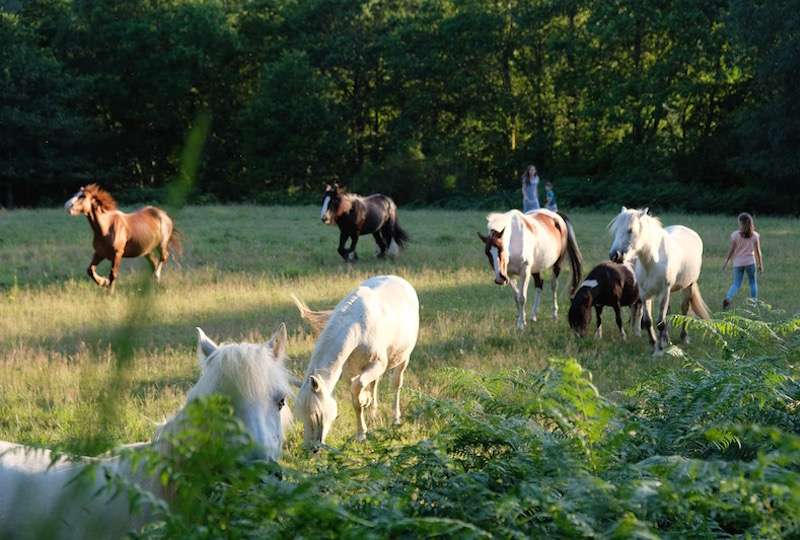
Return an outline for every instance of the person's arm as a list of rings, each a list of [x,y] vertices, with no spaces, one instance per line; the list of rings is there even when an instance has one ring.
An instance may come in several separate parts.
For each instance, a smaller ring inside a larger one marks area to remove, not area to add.
[[[759,272],[763,273],[764,271],[763,257],[760,244],[760,238],[756,238],[756,246],[755,253],[757,265]]]
[[[522,185],[521,192],[522,190],[523,201],[528,201],[525,189],[525,182],[524,177],[522,181]]]
[[[734,252],[736,243],[735,240],[731,240],[731,243],[730,248],[727,254],[724,262],[722,268],[723,272],[725,270]]]

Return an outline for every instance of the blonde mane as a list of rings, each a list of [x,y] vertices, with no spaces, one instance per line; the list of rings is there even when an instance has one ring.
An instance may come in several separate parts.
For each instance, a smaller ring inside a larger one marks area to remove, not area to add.
[[[117,210],[118,206],[117,203],[111,194],[102,188],[96,183],[86,185],[83,189],[84,194],[91,195],[101,209],[107,211]]]

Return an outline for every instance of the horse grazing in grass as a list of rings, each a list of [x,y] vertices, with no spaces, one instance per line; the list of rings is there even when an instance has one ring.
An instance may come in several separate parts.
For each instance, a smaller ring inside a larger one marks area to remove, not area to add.
[[[682,225],[676,225],[664,228],[658,219],[648,214],[648,210],[628,209],[623,206],[621,211],[608,226],[613,239],[608,258],[618,263],[630,256],[636,256],[635,271],[640,297],[644,303],[647,317],[655,322],[659,332],[658,337],[651,325],[648,329],[648,336],[654,348],[653,354],[658,357],[670,343],[666,318],[672,292],[683,291],[681,311],[685,316],[691,308],[695,315],[703,319],[709,319],[708,309],[702,298],[698,284],[702,263],[703,241],[695,231]],[[660,300],[658,316],[653,320],[652,309],[654,300]],[[687,329],[683,326],[681,336],[683,341],[688,342]]]
[[[327,313],[328,319],[316,343],[297,398],[295,413],[304,422],[304,439],[307,446],[323,444],[338,413],[337,403],[333,395],[335,386],[343,375],[349,380],[352,402],[357,418],[357,440],[366,440],[367,427],[364,412],[369,408],[374,419],[378,414],[378,381],[387,370],[394,369],[395,400],[394,405],[394,421],[401,423],[400,396],[404,375],[417,340],[419,325],[419,302],[414,288],[402,278],[390,275],[373,277],[365,281],[338,303],[332,312]],[[327,312],[313,312],[317,315],[315,326]]]
[[[501,285],[510,284],[513,289],[518,310],[516,323],[518,330],[526,326],[525,308],[530,277],[534,278],[536,293],[531,311],[531,319],[536,322],[543,284],[540,273],[552,267],[553,275],[551,283],[553,303],[553,319],[557,319],[558,312],[557,295],[558,278],[564,258],[569,257],[572,276],[571,292],[575,291],[580,281],[582,258],[571,223],[564,214],[542,209],[524,214],[516,209],[505,213],[492,213],[487,216],[488,235],[477,233],[483,244],[496,284]],[[519,277],[516,285],[508,278],[514,275]]]
[[[372,234],[377,245],[379,258],[383,258],[387,253],[391,256],[396,256],[409,240],[407,233],[399,226],[397,215],[397,207],[391,198],[380,194],[375,194],[365,197],[345,192],[338,184],[325,186],[320,215],[321,221],[326,224],[335,224],[339,227],[340,233],[338,252],[346,262],[357,260],[356,247],[360,235]],[[350,241],[350,248],[344,247],[348,237]]]
[[[568,317],[570,326],[581,338],[586,335],[591,318],[591,307],[595,308],[597,319],[595,336],[602,337],[601,314],[604,306],[610,306],[614,310],[616,323],[623,339],[627,338],[621,320],[621,307],[629,306],[631,310],[631,324],[636,335],[641,335],[642,313],[642,303],[639,298],[639,293],[632,262],[627,261],[623,265],[609,261],[601,263],[594,267],[579,286],[572,300]]]
[[[151,263],[156,281],[160,280],[161,271],[169,256],[170,247],[180,252],[181,246],[171,218],[161,209],[150,206],[145,207],[132,213],[125,213],[117,209],[117,203],[109,193],[94,183],[81,188],[64,206],[70,215],[86,215],[94,234],[93,242],[94,254],[86,272],[96,283],[113,291],[115,282],[118,277],[122,258],[146,256]],[[113,263],[108,279],[100,276],[96,272],[96,266],[106,258]],[[160,256],[156,258],[155,249],[160,250]]]
[[[124,489],[117,494],[108,479],[120,479],[150,493],[156,499],[170,500],[169,486],[162,485],[159,474],[122,457],[85,458],[77,460],[59,458],[47,450],[0,442],[0,538],[35,538],[78,539],[123,538],[129,531],[139,529],[151,519],[151,512],[146,505],[138,511],[132,510],[132,501]],[[266,344],[225,344],[218,346],[199,329],[197,350],[202,372],[199,380],[188,393],[185,407],[159,428],[153,442],[127,446],[133,452],[149,447],[165,456],[172,455],[171,435],[182,429],[186,421],[186,406],[196,399],[213,394],[222,394],[230,399],[236,415],[252,439],[254,459],[277,459],[281,453],[285,430],[293,420],[286,401],[290,394],[289,374],[285,368],[286,328],[283,324]]]

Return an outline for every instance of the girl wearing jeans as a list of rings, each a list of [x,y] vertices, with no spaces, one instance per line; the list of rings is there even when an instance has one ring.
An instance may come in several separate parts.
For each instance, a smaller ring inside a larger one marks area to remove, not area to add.
[[[731,234],[731,246],[721,269],[725,270],[729,261],[733,260],[733,282],[723,302],[723,309],[728,309],[733,298],[742,284],[744,275],[747,274],[750,290],[750,298],[757,299],[758,291],[756,272],[756,265],[760,274],[764,269],[760,241],[760,235],[756,232],[752,216],[746,212],[738,215],[739,229]]]

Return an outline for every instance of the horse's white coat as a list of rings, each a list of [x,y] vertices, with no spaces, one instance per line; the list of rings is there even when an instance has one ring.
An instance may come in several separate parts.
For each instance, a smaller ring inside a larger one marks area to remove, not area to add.
[[[663,228],[659,219],[648,215],[648,210],[628,209],[623,206],[621,211],[608,226],[613,238],[609,258],[624,260],[635,255],[634,269],[640,296],[651,319],[655,321],[660,333],[657,340],[653,326],[650,327],[650,338],[654,345],[654,355],[661,355],[664,348],[669,342],[666,320],[671,292],[684,291],[682,310],[685,315],[690,307],[700,318],[709,318],[708,310],[701,296],[697,282],[701,273],[703,246],[702,238],[693,230],[681,225]],[[657,321],[652,318],[653,300],[661,300]],[[685,327],[682,333],[685,339]]]
[[[533,217],[538,214],[548,215],[561,225],[561,231],[567,231],[567,225],[559,215],[547,209],[540,209],[524,214],[516,209],[505,213],[492,213],[487,216],[487,227],[489,231],[502,232],[501,239],[505,256],[505,266],[498,256],[496,248],[491,248],[496,283],[500,283],[506,278],[513,289],[518,310],[516,325],[520,330],[526,326],[525,311],[528,285],[532,274],[541,272],[552,267],[562,256],[565,251],[567,239],[566,235],[554,236],[550,230]],[[558,311],[557,298],[557,277],[553,276],[551,283],[553,302],[553,318],[557,318]],[[541,296],[541,289],[537,287],[531,311],[531,319],[536,322]],[[519,277],[517,285],[508,277],[515,275]]]
[[[333,395],[334,387],[343,375],[351,381],[351,395],[357,418],[357,437],[363,440],[366,436],[365,408],[370,407],[373,415],[377,413],[377,388],[380,377],[389,369],[394,369],[396,393],[394,408],[395,422],[400,423],[400,393],[404,373],[417,340],[419,325],[419,302],[414,288],[402,278],[390,275],[373,277],[363,282],[338,304],[316,343],[297,398],[295,413],[304,423],[304,437],[307,444],[324,443],[339,410]]]
[[[61,458],[56,460],[49,450],[32,448],[0,441],[0,538],[37,538],[78,539],[121,538],[130,530],[136,529],[147,521],[147,511],[130,514],[128,497],[123,492],[114,499],[109,492],[96,493],[107,484],[106,477],[119,476],[162,498],[164,494],[158,481],[139,470],[132,470],[128,462],[118,457],[69,459]],[[202,396],[219,393],[230,397],[237,415],[261,450],[258,457],[276,458],[280,455],[284,429],[292,422],[289,406],[277,407],[290,392],[288,373],[283,365],[286,341],[285,325],[280,328],[266,345],[230,344],[218,346],[200,331],[198,337],[198,355],[203,371],[199,380],[188,394],[186,404]],[[166,435],[179,430],[185,414],[182,410],[158,429],[153,445],[161,454],[171,452]],[[90,463],[96,466],[95,475],[81,474]],[[150,446],[144,443],[134,446]]]
[[[326,195],[323,200],[323,202],[320,214],[320,219],[324,221],[326,217],[328,210],[331,198],[329,195]]]
[[[596,280],[590,279],[586,279],[588,280],[585,280],[579,285],[578,289],[585,287],[594,288],[598,286],[598,282]]]

